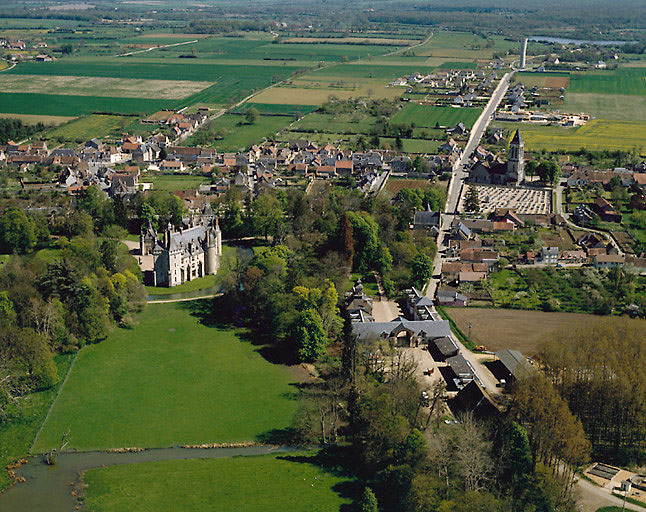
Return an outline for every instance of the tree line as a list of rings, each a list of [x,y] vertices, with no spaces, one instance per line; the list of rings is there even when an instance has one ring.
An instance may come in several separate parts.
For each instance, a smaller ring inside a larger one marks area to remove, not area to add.
[[[135,323],[135,315],[144,305],[146,296],[139,265],[121,242],[127,234],[128,209],[121,198],[109,199],[95,187],[90,187],[75,199],[59,198],[50,215],[26,213],[23,205],[15,206],[6,201],[0,219],[0,251],[6,254],[6,263],[0,269],[0,424],[21,418],[20,399],[31,392],[52,387],[62,376],[58,375],[54,358],[57,354],[74,352],[87,343],[96,343],[104,340],[114,326],[130,327]]]

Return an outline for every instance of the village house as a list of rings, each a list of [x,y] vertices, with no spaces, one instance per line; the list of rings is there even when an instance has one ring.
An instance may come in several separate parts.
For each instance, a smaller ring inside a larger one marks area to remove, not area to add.
[[[594,210],[601,219],[602,221],[620,223],[622,218],[621,214],[617,212],[613,206],[603,197],[598,197],[595,201],[593,205]]]
[[[619,267],[623,267],[625,262],[624,256],[616,254],[600,254],[593,257],[593,265],[595,269],[599,270],[606,269],[610,269]]]

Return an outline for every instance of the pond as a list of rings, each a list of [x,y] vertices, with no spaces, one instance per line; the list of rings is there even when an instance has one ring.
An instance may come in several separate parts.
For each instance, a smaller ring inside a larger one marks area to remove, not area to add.
[[[27,480],[23,483],[18,483],[0,495],[0,510],[15,512],[72,512],[79,501],[70,493],[78,486],[83,471],[96,467],[168,460],[213,458],[261,455],[279,452],[295,451],[297,448],[282,446],[248,446],[250,447],[194,449],[175,447],[160,449],[151,449],[133,453],[83,452],[64,452],[59,455],[55,467],[45,464],[43,456],[35,456],[30,458],[28,463],[16,470],[16,475]]]

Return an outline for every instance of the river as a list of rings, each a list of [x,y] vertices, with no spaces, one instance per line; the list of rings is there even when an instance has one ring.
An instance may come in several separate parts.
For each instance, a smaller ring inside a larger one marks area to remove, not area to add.
[[[269,446],[253,446],[232,448],[191,449],[176,447],[160,449],[150,449],[135,453],[79,452],[66,452],[59,454],[55,467],[45,464],[43,456],[29,457],[29,462],[16,470],[16,475],[27,480],[23,483],[17,483],[0,495],[0,511],[13,512],[73,512],[78,502],[71,492],[78,487],[82,473],[88,469],[105,466],[169,460],[214,458],[240,456],[262,455],[279,452],[294,451],[298,448]]]
[[[574,44],[578,45],[583,44],[592,44],[600,46],[618,46],[637,43],[637,41],[608,41],[584,40],[557,37],[539,36],[531,36],[528,40],[536,42],[542,42],[564,44]]]

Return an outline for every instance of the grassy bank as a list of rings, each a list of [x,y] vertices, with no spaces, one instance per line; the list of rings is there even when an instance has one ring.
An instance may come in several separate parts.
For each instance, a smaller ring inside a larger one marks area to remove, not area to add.
[[[165,510],[189,510],[193,512],[209,512],[215,510],[238,510],[248,512],[258,512],[272,510],[284,512],[329,512],[347,509],[351,501],[353,486],[345,479],[316,465],[312,453],[195,460],[179,460],[115,466],[89,470],[85,474],[87,508],[96,512],[123,512],[135,510],[142,512]]]
[[[20,407],[12,409],[7,420],[0,424],[0,467],[4,468],[13,461],[26,456],[41,425],[68,371],[74,356],[73,354],[66,354],[55,357],[59,379],[59,383],[50,389],[29,394],[20,403]],[[6,488],[10,483],[7,472],[3,470],[0,473],[0,490]]]

